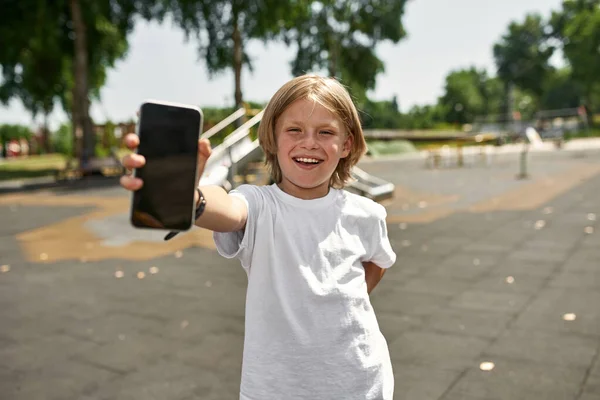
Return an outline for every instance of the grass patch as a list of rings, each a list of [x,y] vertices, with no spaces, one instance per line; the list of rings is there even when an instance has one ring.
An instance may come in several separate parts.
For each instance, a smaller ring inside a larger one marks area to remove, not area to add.
[[[13,159],[8,159],[0,161],[0,170],[32,170],[55,169],[64,168],[66,165],[67,157],[61,154],[49,154],[45,155],[39,155]]]
[[[54,175],[57,170],[65,169],[68,158],[61,154],[49,154],[47,155],[31,156],[22,158],[10,159],[0,161],[0,180],[7,180],[31,178]]]
[[[374,140],[372,141],[368,141],[367,143],[370,155],[374,156],[374,157],[387,155],[413,153],[418,151],[412,142],[405,140],[379,141]]]
[[[593,129],[581,130],[583,131],[569,132],[565,133],[564,137],[566,141],[567,140],[581,138],[600,137],[600,129],[598,128],[591,128]]]
[[[53,169],[49,169],[29,170],[0,170],[0,181],[15,180],[19,179],[36,178],[48,176],[54,176],[57,170]]]
[[[455,148],[461,145],[462,147],[486,145],[493,144],[492,142],[483,142],[479,143],[474,141],[421,141],[413,143],[418,151],[427,150],[433,150],[438,149],[444,146],[449,146],[447,147]]]

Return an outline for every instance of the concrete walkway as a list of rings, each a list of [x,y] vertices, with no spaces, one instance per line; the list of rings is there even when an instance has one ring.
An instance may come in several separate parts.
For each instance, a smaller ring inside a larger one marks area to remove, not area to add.
[[[390,238],[400,258],[371,297],[390,347],[396,379],[396,400],[593,400],[600,399],[600,155],[596,152],[546,152],[531,156],[529,180],[516,180],[518,155],[497,156],[490,165],[473,164],[468,168],[427,170],[421,161],[376,161],[363,163],[360,167],[397,184],[396,197],[387,203]],[[0,195],[0,400],[72,399],[97,400],[196,399],[223,400],[237,398],[241,360],[246,276],[237,263],[219,257],[206,239],[208,233],[199,229],[168,244],[144,235],[126,240],[128,196],[117,187],[32,192]]]

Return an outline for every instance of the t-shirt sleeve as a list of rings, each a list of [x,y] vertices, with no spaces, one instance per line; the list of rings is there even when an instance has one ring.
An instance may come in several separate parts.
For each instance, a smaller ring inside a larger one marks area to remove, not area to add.
[[[396,262],[396,255],[391,246],[388,236],[386,221],[387,213],[384,207],[376,203],[376,210],[372,222],[373,227],[370,231],[372,232],[371,236],[367,242],[369,246],[367,249],[367,255],[364,260],[372,262],[381,268],[389,268]]]
[[[256,227],[256,222],[260,211],[259,204],[260,193],[257,187],[250,185],[242,185],[228,193],[231,196],[239,197],[246,205],[248,212],[245,229],[241,231],[231,232],[214,232],[213,237],[217,250],[224,258],[238,258],[245,270],[249,270],[254,246]]]

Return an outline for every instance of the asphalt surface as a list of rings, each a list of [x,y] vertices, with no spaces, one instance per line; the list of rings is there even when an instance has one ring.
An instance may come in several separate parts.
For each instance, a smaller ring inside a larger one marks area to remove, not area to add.
[[[504,155],[488,160],[471,159],[465,168],[455,168],[451,162],[439,170],[428,169],[423,161],[366,161],[361,167],[398,185],[395,198],[387,202],[389,235],[399,259],[372,294],[372,301],[390,348],[396,380],[395,400],[600,400],[600,157],[597,152],[576,152],[551,152],[531,156],[529,167],[530,179],[518,179],[518,154]],[[133,242],[111,240],[125,232],[128,195],[112,184],[11,192],[0,197],[0,400],[74,399],[95,400],[163,399],[234,399],[238,397],[244,323],[245,274],[236,260],[224,260],[196,231],[168,246],[155,237],[139,236]],[[130,248],[136,257],[125,256]]]

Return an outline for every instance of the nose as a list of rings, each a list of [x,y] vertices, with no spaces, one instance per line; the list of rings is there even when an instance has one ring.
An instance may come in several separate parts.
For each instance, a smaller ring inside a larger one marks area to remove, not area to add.
[[[317,132],[313,131],[307,131],[303,136],[302,144],[301,142],[302,147],[309,149],[313,149],[317,147],[318,146],[317,141]]]

